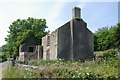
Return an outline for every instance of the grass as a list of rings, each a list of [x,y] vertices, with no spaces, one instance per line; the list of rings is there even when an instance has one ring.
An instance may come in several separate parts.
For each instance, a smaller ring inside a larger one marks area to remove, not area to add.
[[[108,79],[111,78],[116,80],[118,77],[118,61],[117,54],[116,50],[112,50],[114,49],[110,50],[109,50],[101,52],[97,52],[95,53],[96,55],[96,60],[94,61],[87,61],[83,63],[84,62],[78,61],[70,61],[62,60],[50,61],[46,60],[45,62],[45,60],[33,61],[28,62],[29,65],[39,66],[39,68],[38,69],[34,69],[27,67],[18,67],[20,66],[11,67],[11,69],[7,70],[4,72],[2,73],[4,73],[4,77],[19,78],[19,77],[26,78],[45,78],[43,77],[48,78],[80,78],[91,79],[100,78],[104,78]]]

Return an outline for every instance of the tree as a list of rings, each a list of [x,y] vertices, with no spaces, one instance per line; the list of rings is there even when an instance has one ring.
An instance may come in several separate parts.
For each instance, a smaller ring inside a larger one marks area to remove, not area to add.
[[[98,50],[105,50],[113,48],[118,48],[118,47],[120,44],[120,23],[116,24],[118,25],[112,26],[110,28],[106,27],[103,27],[97,30],[94,34],[94,47],[95,51]]]
[[[37,44],[41,44],[42,40],[41,38],[47,34],[48,34],[48,31],[45,31],[46,27],[47,28],[46,24],[46,20],[44,19],[36,19],[28,17],[30,18],[26,19],[18,19],[12,23],[9,27],[9,32],[8,30],[9,35],[6,36],[8,37],[4,39],[8,42],[7,43],[8,49],[11,54],[18,54],[19,49],[18,51],[20,45],[24,43],[30,36],[34,36],[36,39]]]
[[[94,33],[95,37],[94,35],[95,41],[94,39],[95,46],[95,50],[104,50],[108,48],[108,45],[107,45],[109,41],[108,42],[109,35],[108,37],[109,33],[108,29],[109,31],[108,27],[104,27],[99,29],[97,29],[99,30]]]
[[[120,45],[120,23],[118,23],[117,26],[115,33],[114,39],[115,38],[116,45],[117,49]]]

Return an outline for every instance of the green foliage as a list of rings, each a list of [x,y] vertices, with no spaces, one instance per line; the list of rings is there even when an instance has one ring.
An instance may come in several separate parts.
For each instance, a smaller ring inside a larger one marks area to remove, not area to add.
[[[9,73],[12,73],[16,75],[11,77],[14,77],[12,78],[20,77],[29,78],[27,77],[32,78],[78,78],[90,80],[96,80],[98,78],[103,78],[107,80],[109,79],[112,80],[117,80],[118,76],[118,62],[117,51],[113,49],[112,49],[105,51],[95,52],[96,56],[96,60],[92,62],[88,61],[85,61],[85,63],[83,63],[80,61],[72,61],[60,60],[62,59],[52,61],[48,60],[43,60],[35,61],[37,60],[31,61],[29,61],[28,64],[31,65],[38,66],[40,67],[35,69],[28,67],[23,67],[15,66],[15,68],[13,67],[14,69],[9,70],[10,71]],[[7,77],[11,75],[12,74],[8,74],[8,70],[7,70],[7,74],[6,72]],[[99,56],[103,56],[101,57],[100,58],[102,59],[99,59]]]
[[[7,49],[7,45],[4,45],[0,47],[0,62],[2,62],[6,61],[9,56],[10,58],[10,54],[9,54]]]
[[[98,29],[94,34],[94,47],[95,51],[104,50],[110,49],[113,48],[118,48],[118,47],[120,44],[120,24],[117,24],[117,25],[110,27],[112,28],[105,27]]]
[[[7,60],[7,56],[4,52],[0,52],[0,62],[3,62]]]
[[[105,51],[103,55],[104,59],[115,58],[117,58],[118,55],[116,50],[111,49],[106,51]]]
[[[8,30],[9,35],[6,36],[8,37],[4,39],[7,41],[7,51],[8,49],[9,53],[14,54],[18,54],[18,50],[19,46],[25,42],[30,36],[31,38],[31,36],[36,38],[36,40],[37,44],[41,44],[41,38],[47,34],[48,32],[44,30],[47,28],[46,24],[46,20],[44,19],[36,19],[28,17],[30,18],[26,19],[18,19],[11,24],[9,28],[9,32]]]
[[[120,46],[120,23],[118,23],[117,26],[117,28],[115,32],[115,37],[114,37],[116,42],[116,46]]]

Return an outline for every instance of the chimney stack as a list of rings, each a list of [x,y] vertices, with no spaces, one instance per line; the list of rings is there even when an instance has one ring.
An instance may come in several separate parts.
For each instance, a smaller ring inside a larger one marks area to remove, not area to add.
[[[78,7],[74,7],[72,10],[72,19],[80,19],[81,17],[81,9]]]

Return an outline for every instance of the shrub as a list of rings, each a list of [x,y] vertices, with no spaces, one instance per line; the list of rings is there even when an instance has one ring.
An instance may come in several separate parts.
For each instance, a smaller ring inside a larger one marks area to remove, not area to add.
[[[108,50],[103,53],[103,57],[106,59],[109,58],[117,58],[118,55],[116,50],[112,49]]]
[[[0,62],[3,62],[7,60],[7,58],[4,52],[0,52]]]
[[[41,66],[40,67],[39,69],[35,69],[34,71],[34,69],[26,68],[18,68],[17,67],[16,72],[23,71],[21,72],[23,73],[18,73],[22,76],[22,78],[24,74],[24,78],[25,77],[29,77],[40,78],[42,77],[43,78],[47,77],[45,78],[83,78],[89,80],[95,80],[97,78],[103,78],[111,80],[116,80],[118,77],[117,72],[118,74],[118,61],[117,54],[116,50],[111,50],[113,49],[105,51],[104,51],[97,53],[96,54],[96,55],[100,55],[102,56],[101,59],[97,59],[94,61],[93,62],[89,61],[85,61],[84,63],[80,61],[74,61],[58,60],[51,61],[49,60],[38,60],[40,61],[35,60],[27,62],[25,62],[31,65],[37,66]],[[11,73],[15,74],[12,71],[11,69]],[[20,74],[23,74],[23,75],[22,75]]]

